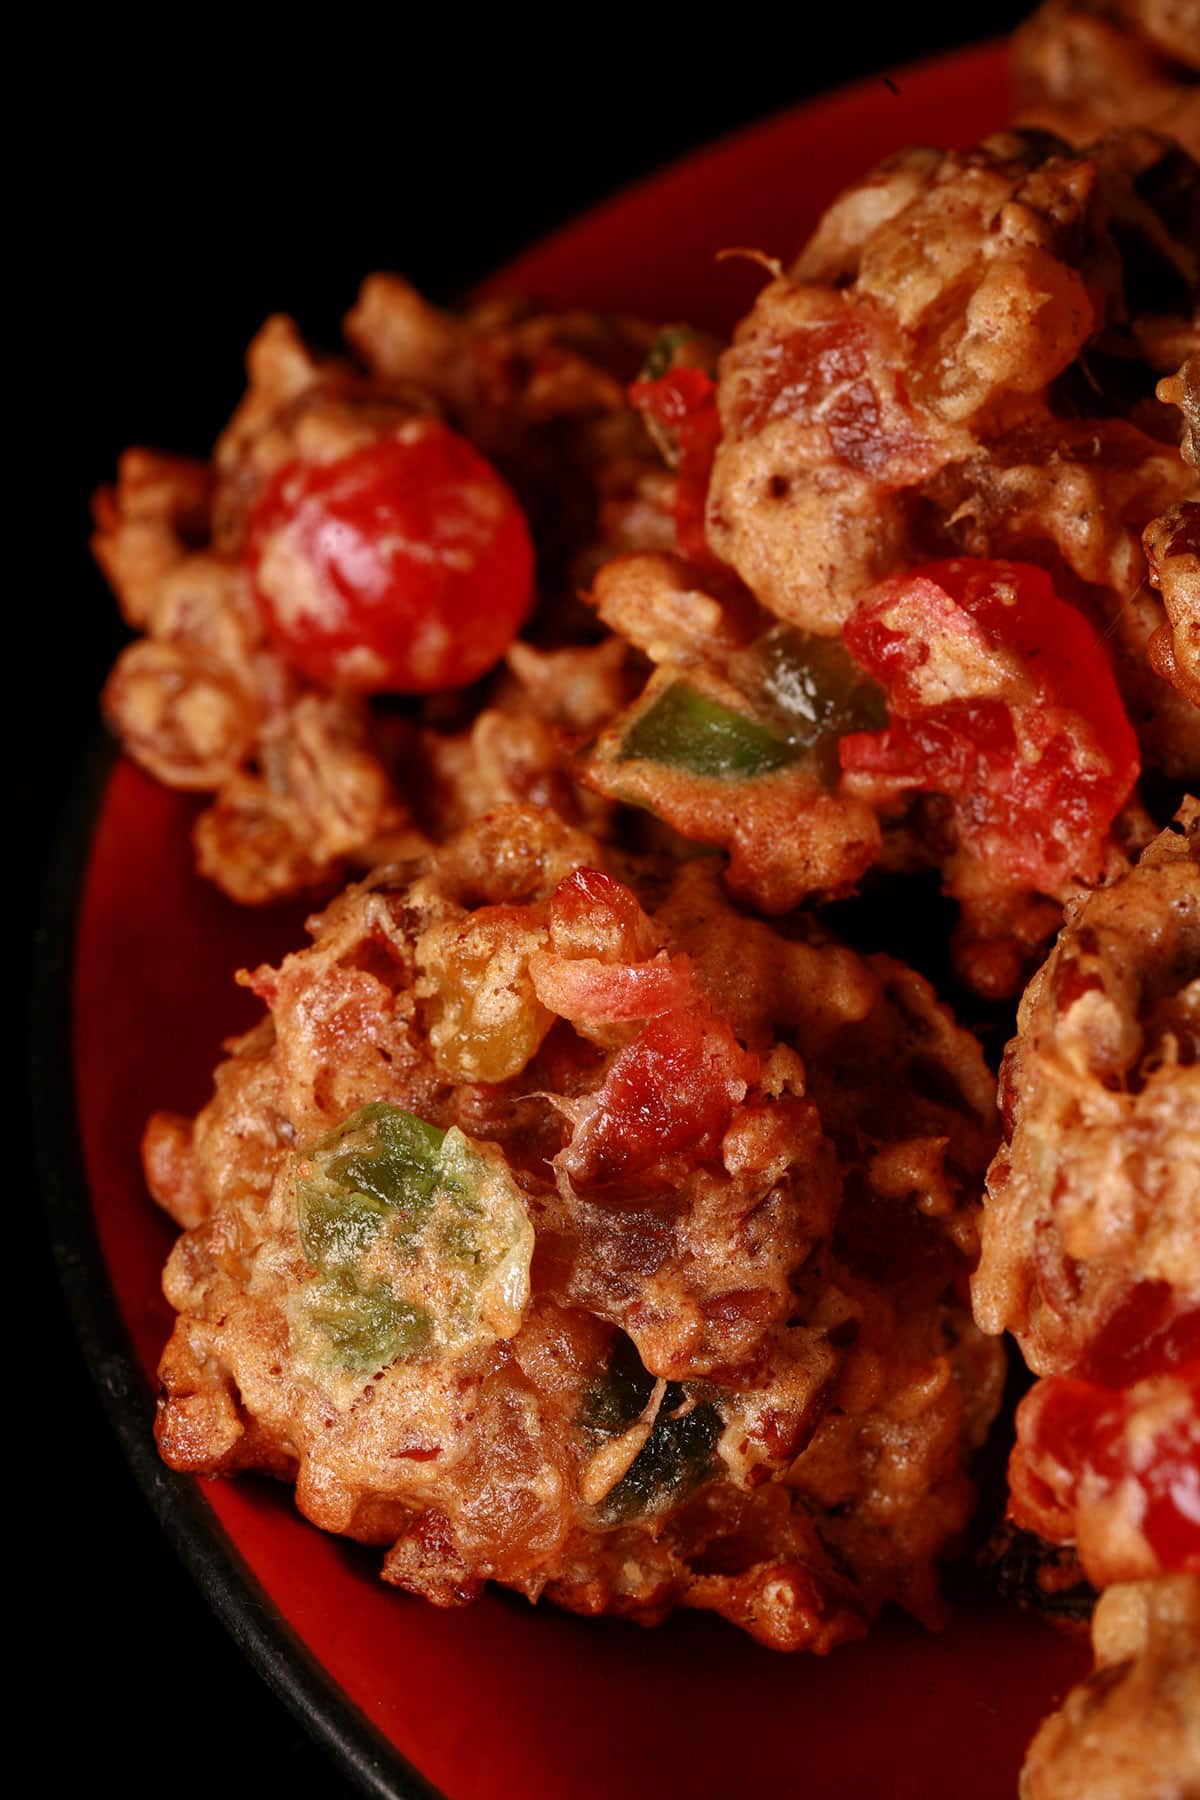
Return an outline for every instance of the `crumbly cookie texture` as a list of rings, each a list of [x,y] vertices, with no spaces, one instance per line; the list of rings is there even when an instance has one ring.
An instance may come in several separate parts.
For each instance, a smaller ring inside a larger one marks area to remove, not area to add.
[[[766,285],[720,362],[719,402],[723,431],[708,496],[707,540],[770,611],[806,630],[835,635],[865,589],[886,576],[938,555],[1006,556],[1040,563],[1109,638],[1126,704],[1148,762],[1183,777],[1200,770],[1200,714],[1162,681],[1147,659],[1147,644],[1163,622],[1162,599],[1147,585],[1140,536],[1147,520],[1195,494],[1195,475],[1178,454],[1178,424],[1154,398],[1155,381],[1196,349],[1195,164],[1179,146],[1145,131],[1126,132],[1080,152],[1039,132],[1007,131],[966,152],[907,151],[840,196],[791,270]],[[1152,312],[1136,286],[1152,268]]]
[[[1012,63],[1018,122],[1055,132],[1073,143],[1086,144],[1121,126],[1144,125],[1173,136],[1200,158],[1200,7],[1195,0],[1045,0],[1012,38]]]
[[[580,689],[606,682],[609,711],[625,698],[619,650],[591,658],[568,621],[576,591],[609,554],[670,540],[669,479],[625,393],[653,333],[637,321],[539,313],[513,302],[490,302],[459,318],[432,308],[398,277],[367,279],[345,329],[358,360],[317,356],[286,317],[271,318],[249,347],[247,391],[207,464],[136,449],[121,457],[116,484],[97,495],[94,551],[137,638],[119,657],[103,692],[104,716],[125,750],[165,785],[213,797],[194,827],[200,871],[242,904],[259,904],[291,894],[329,894],[354,873],[412,853],[459,823],[462,809],[516,800],[559,806],[569,818],[598,827],[604,814],[571,782],[570,755],[588,725],[578,723]],[[425,417],[446,419],[492,458],[518,492],[533,527],[539,558],[539,644],[520,642],[483,703],[445,697],[425,710],[379,708],[360,695],[320,686],[291,668],[266,631],[245,559],[248,521],[272,478],[293,464],[326,465],[406,432]]]
[[[1164,1282],[1186,1295],[1200,1287],[1200,806],[1189,799],[1173,825],[1154,839],[1129,874],[1071,904],[1057,945],[1021,1000],[1017,1035],[1005,1053],[1000,1098],[1008,1138],[989,1170],[981,1262],[972,1282],[975,1315],[989,1332],[1013,1331],[1031,1367],[1043,1374],[1074,1368],[1135,1283]]]
[[[164,1279],[179,1320],[161,1363],[160,1448],[173,1466],[213,1474],[258,1467],[294,1483],[298,1505],[317,1525],[385,1547],[384,1578],[447,1606],[469,1600],[489,1578],[585,1613],[614,1612],[651,1624],[679,1605],[717,1610],[773,1647],[824,1650],[862,1632],[887,1598],[937,1618],[936,1561],[961,1534],[973,1502],[968,1463],[998,1405],[1004,1357],[971,1323],[965,1283],[976,1254],[978,1194],[995,1133],[990,1080],[975,1041],[953,1021],[921,977],[886,957],[862,958],[797,919],[785,935],[730,908],[711,860],[629,864],[545,812],[507,807],[479,819],[433,856],[350,889],[312,922],[313,946],[246,977],[270,1010],[218,1069],[213,1099],[194,1121],[160,1114],[147,1129],[144,1158],[152,1191],[185,1228]]]
[[[1167,616],[1149,643],[1149,657],[1157,672],[1200,708],[1200,478],[1198,474],[1194,498],[1180,502],[1147,526],[1143,538],[1150,582],[1160,593]],[[1179,408],[1184,423],[1181,455],[1194,471],[1200,467],[1200,353],[1188,356],[1175,376],[1161,380],[1156,391],[1160,400]]]
[[[1062,1707],[1042,1724],[1027,1753],[1020,1784],[1020,1800],[1154,1800],[1186,1800],[1200,1792],[1200,1576],[1182,1574],[1157,1580],[1114,1586],[1101,1597],[1092,1622],[1096,1673],[1069,1694]]]

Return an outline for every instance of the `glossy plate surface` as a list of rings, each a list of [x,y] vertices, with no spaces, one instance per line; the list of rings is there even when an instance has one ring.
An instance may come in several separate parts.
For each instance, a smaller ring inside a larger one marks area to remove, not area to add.
[[[1086,1665],[1083,1653],[1036,1622],[994,1607],[960,1609],[945,1634],[930,1638],[899,1618],[885,1620],[872,1638],[823,1660],[769,1653],[714,1618],[684,1615],[651,1633],[615,1621],[586,1622],[495,1593],[463,1612],[438,1612],[377,1582],[378,1553],[323,1536],[299,1518],[287,1492],[263,1481],[185,1483],[166,1475],[167,1506],[186,1487],[191,1533],[207,1533],[237,1607],[238,1559],[268,1598],[267,1635],[283,1620],[274,1684],[300,1688],[305,1649],[324,1674],[297,1702],[334,1747],[359,1733],[373,1772],[354,1771],[377,1794],[428,1792],[413,1770],[453,1800],[608,1800],[615,1794],[698,1800],[763,1791],[844,1800],[885,1793],[893,1800],[1008,1800],[1031,1730]],[[74,995],[75,1080],[86,1176],[105,1270],[148,1387],[127,1402],[150,1433],[152,1371],[172,1323],[158,1280],[173,1234],[145,1195],[137,1153],[141,1127],[155,1107],[191,1111],[205,1101],[222,1039],[254,1022],[259,1006],[230,980],[233,968],[275,957],[302,940],[303,909],[240,912],[193,876],[189,837],[193,806],[119,762],[103,795],[81,899]],[[787,261],[836,191],[882,156],[913,141],[968,145],[1006,116],[1003,53],[990,47],[946,57],[893,79],[872,81],[768,122],[683,162],[547,240],[495,280],[550,301],[728,328],[763,280],[754,263],[713,260],[721,247],[752,246]],[[371,1728],[386,1740],[380,1761]]]

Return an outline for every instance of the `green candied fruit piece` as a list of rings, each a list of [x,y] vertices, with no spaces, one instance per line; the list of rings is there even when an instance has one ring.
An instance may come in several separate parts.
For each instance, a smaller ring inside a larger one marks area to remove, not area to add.
[[[400,1359],[411,1356],[425,1347],[431,1334],[431,1320],[427,1311],[395,1296],[382,1284],[363,1289],[343,1274],[327,1277],[318,1283],[309,1310],[310,1323],[324,1336],[334,1362],[356,1374],[371,1373]]]
[[[806,634],[785,625],[770,631],[755,647],[760,669],[761,691],[785,724],[789,742],[807,749],[826,736],[840,736],[849,732],[883,730],[888,723],[884,691],[855,664],[840,639]]]
[[[618,1333],[607,1365],[587,1387],[579,1420],[587,1429],[609,1436],[621,1433],[637,1418],[647,1404],[654,1385],[654,1378],[646,1371],[635,1345],[624,1333]]]
[[[709,697],[685,680],[676,680],[666,687],[626,732],[617,756],[617,761],[648,760],[704,777],[743,779],[759,776],[792,764],[799,758],[793,746],[756,720]]]
[[[307,1260],[319,1269],[356,1262],[377,1236],[389,1216],[390,1207],[366,1193],[330,1191],[326,1185],[301,1178],[297,1183],[298,1220],[301,1245]]]
[[[302,1248],[308,1260],[319,1268],[352,1264],[365,1252],[387,1222],[399,1213],[406,1223],[413,1222],[432,1204],[438,1158],[446,1134],[416,1117],[382,1101],[363,1107],[310,1148],[304,1160],[314,1168],[297,1179],[298,1222]]]
[[[674,367],[681,364],[702,369],[711,376],[715,373],[718,346],[715,341],[684,323],[662,327],[651,344],[637,379],[648,382],[660,379]]]
[[[294,1318],[310,1359],[319,1367],[361,1373],[410,1356],[457,1350],[480,1337],[510,1336],[518,1327],[528,1299],[533,1234],[521,1194],[496,1147],[475,1144],[456,1128],[444,1132],[386,1101],[364,1107],[294,1158],[297,1227],[303,1254],[318,1274],[302,1284],[294,1300]]]
[[[341,1151],[325,1165],[328,1176],[343,1185],[353,1187],[386,1205],[416,1212],[429,1205],[436,1181],[436,1164],[446,1136],[441,1130],[387,1102],[375,1102],[359,1110],[316,1148],[319,1152],[336,1148]]]
[[[711,1473],[723,1423],[717,1408],[703,1401],[678,1418],[668,1416],[686,1403],[687,1391],[681,1383],[668,1383],[655,1425],[633,1464],[600,1504],[599,1515],[604,1523],[621,1523],[675,1500],[699,1485]],[[634,1343],[622,1334],[616,1341],[606,1371],[587,1389],[579,1422],[590,1431],[609,1438],[626,1430],[638,1417],[650,1398],[655,1380],[644,1368]]]
[[[692,334],[688,328],[683,326],[667,326],[659,332],[651,345],[638,377],[641,381],[654,381],[666,374],[674,364],[676,352],[687,343]]]
[[[711,1471],[723,1425],[720,1415],[711,1403],[700,1403],[679,1418],[662,1416],[681,1404],[685,1391],[677,1384],[668,1384],[659,1418],[644,1446],[622,1480],[607,1495],[600,1509],[605,1523],[623,1522],[676,1500],[698,1486]]]

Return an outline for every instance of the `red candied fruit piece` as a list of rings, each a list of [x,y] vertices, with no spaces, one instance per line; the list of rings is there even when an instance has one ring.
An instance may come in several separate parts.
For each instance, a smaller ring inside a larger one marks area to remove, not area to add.
[[[586,954],[610,960],[642,961],[657,948],[657,936],[651,922],[629,886],[602,871],[584,865],[559,882],[552,895],[549,908],[549,928],[552,947],[561,954]]]
[[[844,628],[844,641],[853,658],[886,689],[890,722],[883,732],[846,734],[838,753],[845,773],[874,779],[887,792],[930,790],[953,798],[960,839],[982,857],[999,864],[1006,877],[1053,891],[1071,874],[1093,879],[1100,874],[1107,832],[1137,779],[1139,761],[1136,739],[1124,711],[1106,649],[1083,615],[1057,595],[1046,572],[1034,566],[994,559],[959,559],[934,563],[882,583],[864,597]],[[948,659],[965,655],[982,666],[999,649],[1020,658],[1028,679],[1028,692],[1010,697],[961,698],[928,704],[924,681],[936,667],[939,643]],[[906,630],[892,628],[900,604],[906,608]]]
[[[673,512],[678,550],[691,561],[703,565],[714,562],[704,534],[706,499],[713,463],[721,437],[721,426],[716,403],[716,387],[711,377],[699,368],[680,366],[652,380],[636,380],[629,388],[630,403],[669,433],[677,446],[678,460]]]
[[[697,1160],[712,1155],[758,1070],[757,1059],[742,1048],[727,1021],[715,1014],[698,986],[690,958],[658,951],[657,930],[629,888],[603,871],[580,867],[556,887],[549,904],[550,952],[537,954],[531,964],[536,991],[543,1004],[581,1027],[646,1020],[637,1036],[618,1052],[584,1110],[562,1161],[567,1175],[579,1182],[611,1182],[642,1173],[653,1164],[685,1152]]]
[[[692,991],[692,974],[687,958],[662,958],[653,962],[631,965],[603,964],[591,958],[574,961],[564,958],[541,958],[533,966],[535,988],[541,1004],[563,1018],[598,1025],[646,1020],[686,1005]]]
[[[1155,1337],[1153,1351],[1144,1343],[1135,1347],[1126,1364],[1133,1378],[1128,1386],[1108,1386],[1072,1375],[1051,1376],[1036,1384],[1017,1411],[1018,1446],[1014,1456],[1014,1494],[1024,1490],[1033,1502],[1036,1528],[1062,1539],[1075,1535],[1077,1506],[1105,1496],[1130,1479],[1141,1494],[1140,1528],[1163,1571],[1200,1572],[1200,1358],[1196,1358],[1197,1314],[1184,1315]],[[1142,1402],[1134,1383],[1165,1373],[1181,1382],[1190,1404],[1155,1430],[1130,1432],[1128,1424]]]
[[[823,431],[830,455],[869,480],[895,489],[928,474],[929,445],[917,428],[895,344],[878,313],[843,305],[834,317],[808,320],[803,327],[777,338],[732,402],[732,428],[741,435],[754,436],[779,419],[802,429]]]
[[[565,1156],[566,1172],[578,1181],[605,1182],[635,1175],[664,1159],[687,1151],[697,1162],[712,1154],[727,1128],[734,1108],[757,1073],[757,1060],[741,1048],[729,1026],[702,1004],[654,1017],[615,1060],[595,1098],[597,1104],[575,1134]]]
[[[322,686],[368,692],[418,693],[471,684],[501,657],[529,612],[533,596],[534,551],[522,508],[502,478],[468,441],[435,420],[420,419],[395,436],[371,443],[327,464],[292,462],[276,472],[251,514],[246,556],[263,622],[280,655],[297,671]]]
[[[1200,1363],[1200,1310],[1178,1312],[1173,1289],[1167,1282],[1144,1282],[1134,1285],[1122,1306],[1112,1315],[1093,1342],[1081,1372],[1088,1381],[1110,1388],[1129,1386],[1152,1375],[1175,1370],[1191,1362]]]
[[[541,1003],[563,1018],[592,1025],[640,1021],[686,1005],[692,995],[693,977],[689,958],[655,954],[658,938],[652,923],[628,886],[603,872],[585,866],[560,882],[550,900],[549,929],[552,952],[536,956],[531,966],[536,990]]]
[[[1155,1440],[1153,1461],[1138,1477],[1146,1496],[1146,1509],[1141,1528],[1163,1570],[1200,1574],[1200,1432],[1195,1415],[1200,1407],[1200,1377],[1192,1379],[1193,1415],[1189,1421],[1179,1421]]]

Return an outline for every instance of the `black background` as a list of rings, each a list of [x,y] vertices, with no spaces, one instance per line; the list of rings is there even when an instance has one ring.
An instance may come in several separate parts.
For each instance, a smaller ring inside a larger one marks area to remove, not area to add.
[[[331,343],[363,272],[398,267],[435,299],[449,299],[551,227],[645,172],[734,127],[845,81],[1012,28],[1023,7],[985,2],[955,15],[855,8],[817,30],[798,7],[776,18],[749,8],[713,29],[682,13],[564,14],[555,27],[478,27],[465,12],[434,26],[391,12],[385,25],[346,13],[346,36],[284,19],[273,38],[189,20],[194,41],[173,43],[109,25],[90,42],[73,28],[72,81],[56,89],[44,139],[70,124],[70,154],[37,210],[43,239],[35,260],[42,469],[54,501],[49,580],[32,594],[36,670],[44,694],[30,826],[37,868],[51,853],[86,746],[100,735],[95,696],[124,631],[86,552],[88,496],[132,441],[203,454],[240,394],[243,348],[267,312],[291,310],[314,337]],[[42,1253],[37,1340],[50,1354],[38,1371],[37,1439],[13,1472],[20,1512],[9,1555],[28,1560],[37,1584],[33,1682],[50,1701],[45,1773],[51,1792],[114,1783],[125,1796],[258,1795],[285,1781],[338,1800],[348,1789],[241,1657],[169,1549],[127,1468],[89,1383],[46,1253]]]

